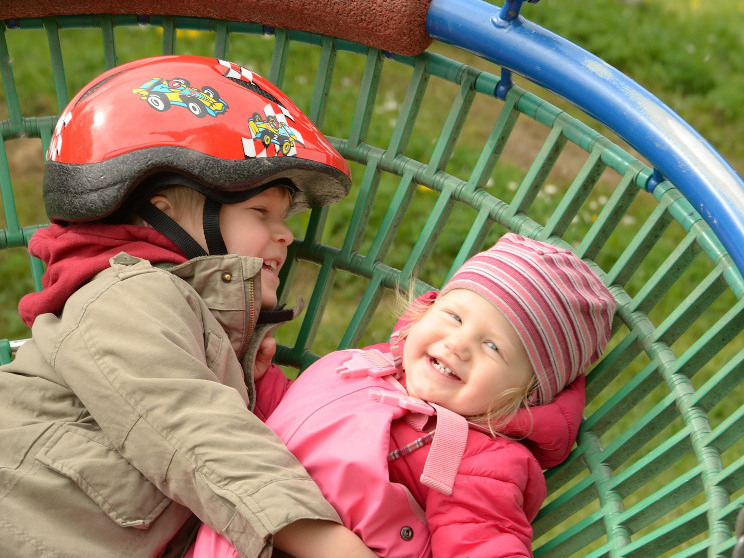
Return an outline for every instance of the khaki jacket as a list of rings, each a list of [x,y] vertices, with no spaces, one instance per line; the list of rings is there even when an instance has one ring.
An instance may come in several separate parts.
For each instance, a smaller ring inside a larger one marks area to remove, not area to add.
[[[41,314],[34,322],[32,339],[20,349],[14,361],[0,368],[0,547],[3,557],[135,557],[180,556],[187,547],[196,522],[193,514],[226,536],[244,557],[270,557],[272,534],[298,518],[339,519],[312,480],[275,435],[252,412],[252,364],[258,340],[254,300],[261,300],[256,279],[262,260],[229,255],[198,258],[166,270],[124,253],[69,298],[61,315]]]

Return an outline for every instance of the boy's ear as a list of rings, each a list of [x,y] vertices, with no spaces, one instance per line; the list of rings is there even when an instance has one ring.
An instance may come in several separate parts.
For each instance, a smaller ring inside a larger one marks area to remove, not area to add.
[[[175,211],[173,206],[169,199],[165,196],[161,194],[156,194],[150,198],[150,202],[167,215],[172,218],[175,218]]]

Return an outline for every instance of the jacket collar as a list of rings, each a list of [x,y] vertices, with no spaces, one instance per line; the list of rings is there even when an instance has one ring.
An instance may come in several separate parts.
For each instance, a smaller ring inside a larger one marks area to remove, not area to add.
[[[262,312],[260,307],[261,295],[260,274],[262,266],[262,259],[227,254],[220,256],[206,256],[195,258],[179,265],[164,265],[163,267],[186,282],[198,293],[213,315],[228,334],[232,346],[245,372],[245,383],[249,392],[250,400],[254,401],[254,383],[252,373],[257,352],[261,341],[268,332],[293,319],[301,312],[304,303],[300,298],[296,308],[273,310],[269,312]]]
[[[232,346],[239,359],[246,353],[258,320],[261,299],[260,274],[262,263],[260,258],[240,256],[229,254],[216,256],[204,256],[192,259],[178,265],[164,265],[163,267],[189,284],[200,296],[206,305],[228,335]]]

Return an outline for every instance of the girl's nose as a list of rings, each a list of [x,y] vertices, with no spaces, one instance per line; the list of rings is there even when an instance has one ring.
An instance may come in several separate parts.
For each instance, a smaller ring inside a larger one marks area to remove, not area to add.
[[[463,360],[468,360],[471,354],[471,350],[469,341],[465,335],[462,335],[459,331],[449,335],[445,341],[445,347],[460,359]]]

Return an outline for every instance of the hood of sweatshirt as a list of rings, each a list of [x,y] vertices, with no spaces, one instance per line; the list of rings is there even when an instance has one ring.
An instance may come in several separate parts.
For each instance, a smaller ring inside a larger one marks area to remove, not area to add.
[[[36,317],[43,313],[59,314],[70,295],[99,272],[109,267],[111,258],[122,252],[156,263],[181,264],[187,259],[172,241],[154,229],[132,225],[83,224],[65,226],[53,224],[35,232],[29,243],[29,253],[42,261],[47,268],[42,278],[43,290],[25,295],[19,303],[19,315],[30,328]]]

